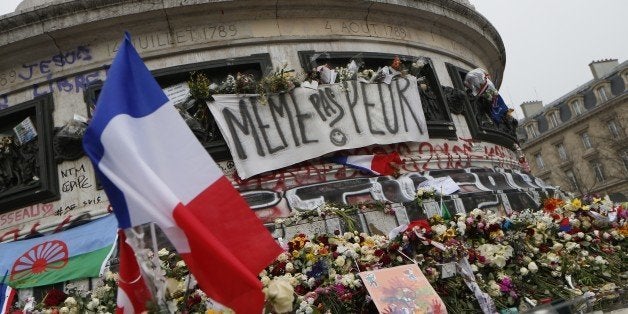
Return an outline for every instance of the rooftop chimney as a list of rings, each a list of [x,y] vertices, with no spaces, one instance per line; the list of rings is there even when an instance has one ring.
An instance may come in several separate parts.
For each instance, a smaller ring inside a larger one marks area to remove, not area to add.
[[[619,65],[618,60],[619,59],[602,59],[604,60],[599,60],[591,62],[589,66],[593,75],[594,79],[598,79],[605,76],[606,74],[610,73],[612,69],[613,69]]]
[[[524,114],[524,118],[528,118],[541,111],[543,107],[543,105],[542,101],[531,101],[523,102],[520,106]]]

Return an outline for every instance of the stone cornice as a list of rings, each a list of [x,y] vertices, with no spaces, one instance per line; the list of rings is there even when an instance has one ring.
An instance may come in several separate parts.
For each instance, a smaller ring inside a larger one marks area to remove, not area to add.
[[[486,18],[467,5],[452,0],[370,0],[366,1],[350,0],[341,1],[333,0],[304,1],[274,0],[203,0],[187,1],[173,0],[57,0],[48,5],[0,16],[0,54],[6,55],[23,51],[32,46],[55,46],[72,32],[85,33],[121,23],[142,25],[148,20],[154,21],[161,20],[171,28],[170,21],[205,12],[220,20],[267,19],[316,18],[339,18],[372,21],[390,21],[393,15],[398,22],[450,38],[476,52],[487,66],[489,71],[497,76],[496,84],[499,85],[505,64],[505,50],[503,42],[497,31]]]

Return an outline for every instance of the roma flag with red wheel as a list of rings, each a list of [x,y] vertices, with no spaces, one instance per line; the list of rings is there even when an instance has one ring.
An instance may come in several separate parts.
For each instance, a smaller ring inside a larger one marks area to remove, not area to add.
[[[92,277],[98,277],[102,271],[115,243],[117,226],[116,219],[112,214],[103,218],[60,232],[36,238],[0,244],[0,275],[8,271],[7,278],[0,277],[0,282],[3,280],[14,288],[26,288],[45,285],[76,279]]]
[[[261,283],[257,276],[282,250],[247,204],[193,134],[153,77],[132,45],[130,37],[127,33],[109,70],[91,122],[86,131],[83,141],[84,149],[92,161],[117,216],[121,229],[150,222],[156,223],[169,239],[183,259],[205,293],[213,299],[240,313],[261,313],[264,302]]]

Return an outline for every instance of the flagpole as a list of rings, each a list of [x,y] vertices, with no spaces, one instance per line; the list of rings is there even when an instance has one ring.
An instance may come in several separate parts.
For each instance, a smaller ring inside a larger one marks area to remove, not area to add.
[[[443,214],[443,187],[441,183],[440,190],[440,205],[441,217]]]
[[[155,224],[151,222],[150,225],[151,236],[153,252],[153,262],[156,267],[155,277],[154,279],[154,283],[157,289],[157,300],[156,300],[158,304],[166,304],[164,299],[165,293],[165,279],[161,270],[159,257],[158,256],[159,249],[157,244]]]

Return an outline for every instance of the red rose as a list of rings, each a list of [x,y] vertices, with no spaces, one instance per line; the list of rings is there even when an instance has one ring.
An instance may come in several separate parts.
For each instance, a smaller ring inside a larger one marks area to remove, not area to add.
[[[67,297],[67,294],[60,290],[56,289],[52,288],[54,289],[49,290],[45,297],[44,298],[43,303],[48,307],[57,306],[63,302]]]

